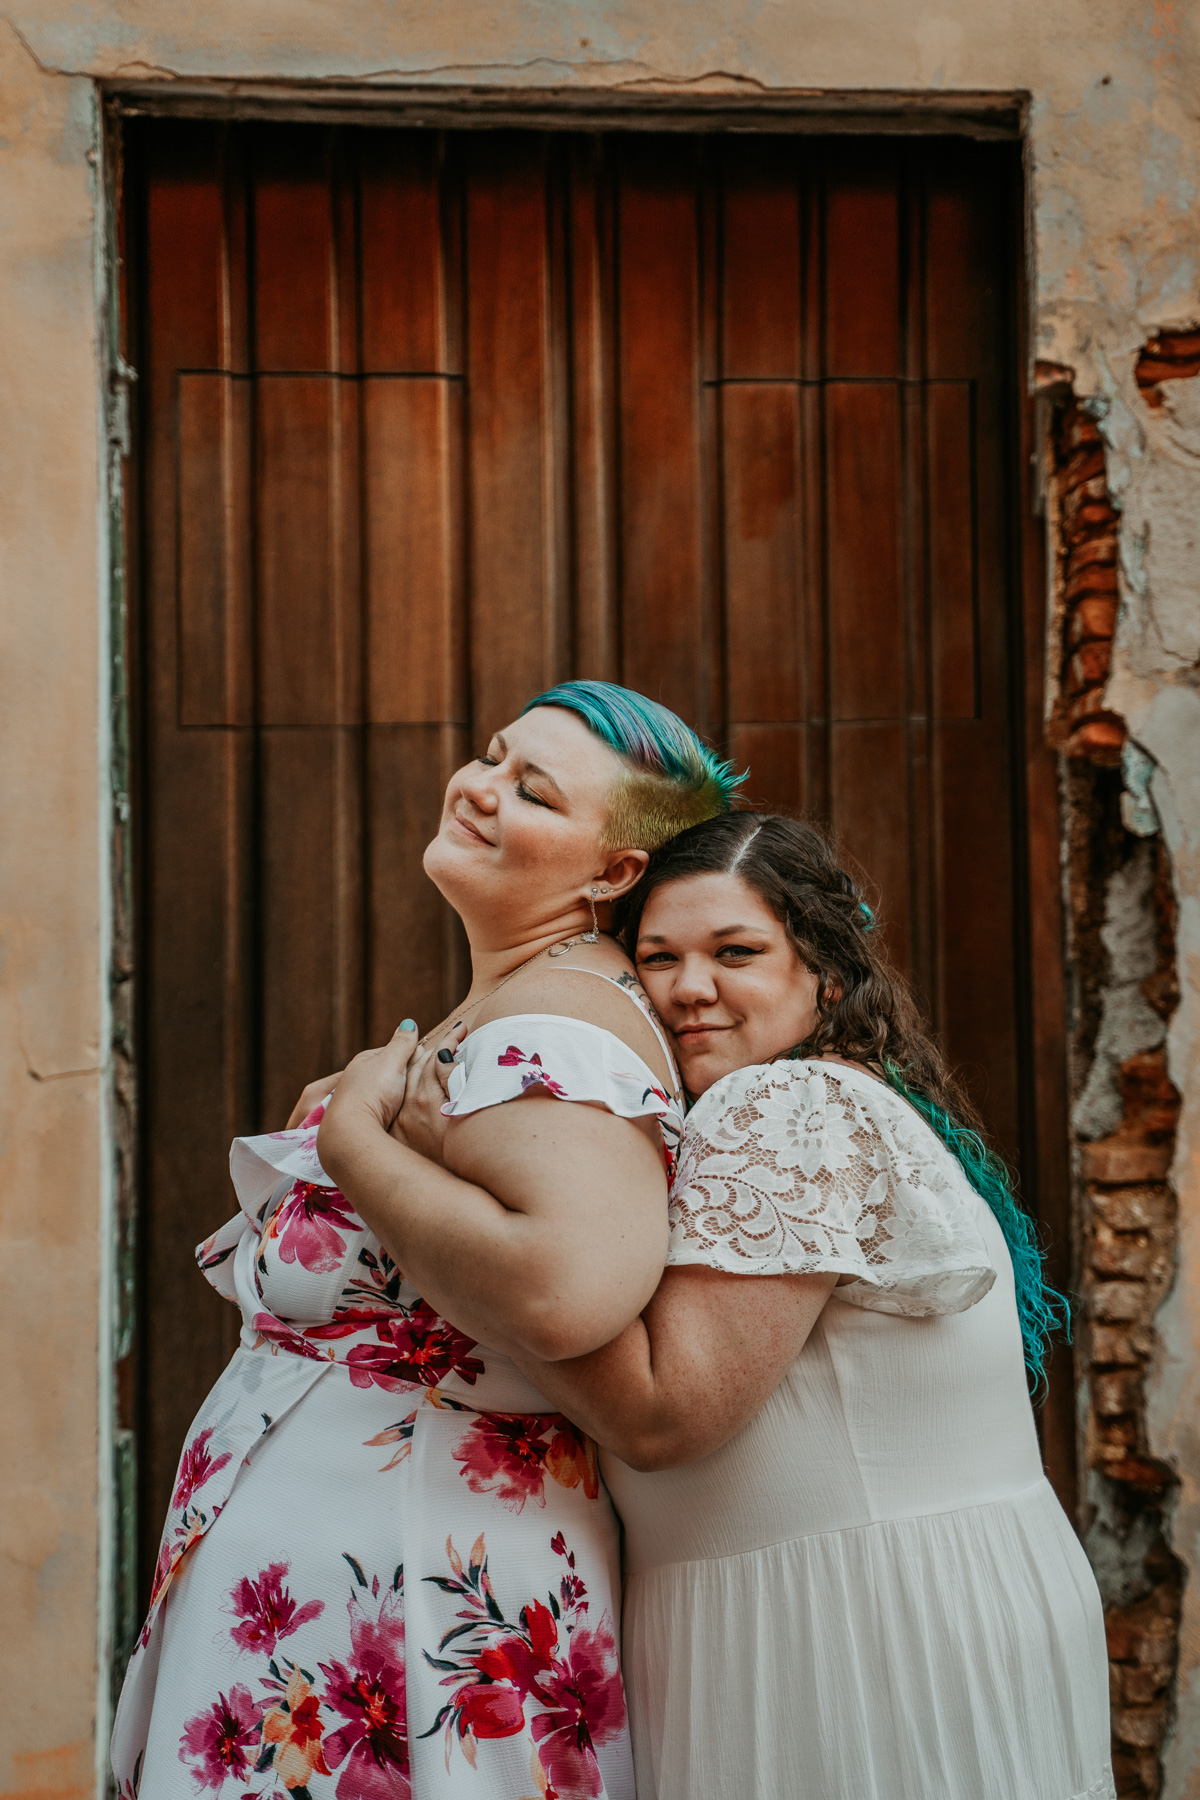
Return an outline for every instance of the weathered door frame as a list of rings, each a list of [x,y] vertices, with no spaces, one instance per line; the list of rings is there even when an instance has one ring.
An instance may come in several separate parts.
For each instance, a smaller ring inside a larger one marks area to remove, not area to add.
[[[103,159],[105,206],[99,334],[108,399],[111,644],[108,678],[112,739],[111,1129],[116,1197],[103,1277],[112,1299],[109,1341],[101,1357],[101,1441],[108,1464],[101,1477],[112,1495],[101,1550],[102,1653],[118,1683],[137,1624],[133,1351],[138,1300],[135,1270],[138,1145],[136,1106],[136,847],[130,747],[138,728],[136,613],[125,597],[136,590],[139,511],[136,417],[128,396],[136,374],[126,360],[129,307],[124,288],[120,238],[123,120],[137,116],[466,129],[717,131],[796,135],[966,136],[983,140],[1023,140],[1027,97],[1021,94],[775,93],[650,93],[502,88],[372,88],[361,85],[140,81],[97,84],[104,117]],[[1022,495],[1023,472],[1033,470],[1036,435],[1028,382],[1013,404],[1011,577],[1021,594],[1014,708],[1024,728],[1023,831],[1026,885],[1040,900],[1029,917],[1033,1062],[1025,1082],[1046,1099],[1039,1112],[1062,1126],[1036,1140],[1039,1211],[1059,1224],[1051,1270],[1056,1286],[1071,1288],[1075,1258],[1068,1155],[1065,958],[1061,897],[1062,837],[1055,758],[1046,745],[1043,715],[1047,614],[1045,552],[1035,477]],[[1053,1385],[1048,1407],[1049,1441],[1059,1448],[1051,1472],[1065,1497],[1074,1485],[1075,1379],[1070,1367]],[[1013,258],[1019,281],[1013,308],[1015,368],[1031,368],[1028,253]]]

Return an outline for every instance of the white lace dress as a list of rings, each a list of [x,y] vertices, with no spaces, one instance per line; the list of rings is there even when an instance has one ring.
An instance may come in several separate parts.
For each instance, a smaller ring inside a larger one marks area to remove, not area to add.
[[[1085,1555],[1043,1474],[1027,1390],[1010,1260],[999,1226],[933,1133],[903,1100],[862,1071],[812,1062],[753,1066],[716,1083],[689,1114],[672,1191],[670,1264],[700,1263],[735,1274],[834,1271],[853,1279],[835,1289],[801,1355],[758,1416],[719,1452],[689,1467],[644,1475],[607,1456],[602,1468],[625,1527],[624,1659],[639,1800],[1111,1800],[1107,1668],[1100,1598]]]

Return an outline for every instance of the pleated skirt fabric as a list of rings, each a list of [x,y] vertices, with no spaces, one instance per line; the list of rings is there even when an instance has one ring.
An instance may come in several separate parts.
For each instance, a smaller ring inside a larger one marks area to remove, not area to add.
[[[1015,1495],[986,1504],[803,1536],[734,1555],[666,1564],[628,1578],[625,1597],[624,1656],[639,1800],[1113,1800],[1108,1754],[1107,1674],[1099,1596],[1087,1559],[1048,1483],[1040,1480]]]

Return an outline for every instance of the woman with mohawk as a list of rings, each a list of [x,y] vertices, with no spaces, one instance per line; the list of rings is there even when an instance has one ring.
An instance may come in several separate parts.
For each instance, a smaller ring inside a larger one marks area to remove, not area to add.
[[[667,1184],[683,1123],[673,1058],[628,958],[609,933],[611,906],[637,882],[653,850],[684,828],[729,810],[737,778],[678,718],[651,700],[604,682],[570,682],[539,696],[451,780],[425,870],[462,919],[472,951],[472,986],[433,1040],[455,1022],[470,1031],[459,1058],[453,1150],[444,1168],[406,1147],[400,1113],[406,1061],[389,1045],[307,1091],[288,1131],[236,1141],[230,1159],[241,1212],[198,1251],[203,1273],[243,1313],[242,1344],[196,1420],[181,1462],[148,1617],[123,1692],[112,1748],[120,1795],[151,1800],[197,1791],[242,1800],[283,1792],[322,1800],[634,1800],[633,1773],[618,1653],[620,1583],[617,1526],[590,1440],[552,1407],[512,1360],[577,1358],[606,1345],[637,1317],[657,1287],[667,1253]],[[413,1045],[417,1028],[405,1020],[396,1038]]]

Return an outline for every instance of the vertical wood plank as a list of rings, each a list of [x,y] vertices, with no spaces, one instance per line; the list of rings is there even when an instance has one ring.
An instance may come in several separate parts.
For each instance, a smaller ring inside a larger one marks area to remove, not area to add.
[[[468,714],[462,574],[461,435],[462,386],[450,380],[377,379],[364,382],[364,471],[367,544],[367,656],[368,717],[372,724],[466,723]]]
[[[931,383],[925,396],[929,492],[929,590],[933,717],[940,721],[975,718],[979,710],[974,487],[975,458],[971,390],[966,384]]]
[[[900,215],[897,176],[898,148],[866,149],[848,144],[830,159],[824,198],[825,314],[825,371],[832,376],[883,376],[900,374],[902,367],[900,272]]]
[[[838,720],[901,718],[905,709],[905,653],[900,530],[900,404],[894,384],[832,383],[826,390],[827,503],[831,717]]]
[[[833,826],[841,847],[861,865],[876,888],[884,942],[892,959],[906,974],[912,971],[913,929],[910,902],[911,869],[906,740],[902,722],[880,721],[834,723],[831,730],[831,810]]]
[[[711,627],[703,602],[700,436],[697,199],[689,146],[659,143],[622,145],[619,205],[619,403],[621,462],[623,680],[662,702],[702,729],[708,724]]]
[[[574,672],[578,677],[616,681],[620,672],[620,631],[617,565],[616,442],[613,312],[614,279],[611,164],[601,144],[593,138],[574,146],[570,161],[570,212],[573,412],[571,434],[573,467],[575,567],[574,582],[575,651]]]
[[[730,722],[760,723],[799,720],[801,708],[797,541],[799,397],[795,385],[756,383],[744,386],[727,384],[721,389],[724,550],[727,614],[730,624],[725,654]]]
[[[512,719],[535,693],[553,683],[563,671],[564,647],[558,640],[558,599],[553,583],[566,572],[562,546],[553,542],[554,517],[547,509],[547,463],[555,451],[548,438],[553,401],[549,389],[546,171],[541,140],[491,134],[471,149],[467,181],[467,265],[469,272],[466,351],[468,376],[469,590],[472,708],[478,731],[485,735]]]
[[[257,383],[257,482],[260,721],[265,725],[301,725],[354,721],[361,712],[360,598],[357,487],[357,383],[319,376],[267,376]]]
[[[221,374],[179,374],[178,379],[178,448],[179,718],[181,726],[248,726],[252,721],[254,663],[251,594],[251,547],[249,514],[250,390],[245,378]]]
[[[435,1025],[469,986],[469,968],[460,924],[420,868],[424,849],[438,831],[446,782],[470,755],[466,730],[453,725],[413,724],[372,728],[367,762],[369,841],[367,911],[370,948],[367,1005],[368,1042],[385,1042],[406,1014],[426,1030]]]
[[[723,159],[721,360],[723,377],[795,378],[801,375],[800,326],[801,276],[800,199],[792,144],[786,140],[732,140]]]
[[[794,815],[806,811],[808,733],[805,726],[797,724],[758,725],[733,722],[728,727],[729,754],[739,771],[748,770],[748,778],[742,791],[746,803],[755,809]]]
[[[334,285],[335,252],[333,195],[329,178],[329,133],[296,126],[263,126],[253,133],[254,323],[256,365],[260,371],[319,371],[337,368],[338,337]]]
[[[367,131],[360,136],[361,201],[362,365],[365,372],[452,372],[446,314],[449,301],[443,247],[443,195],[439,138],[434,134]]]
[[[258,926],[262,1017],[259,1129],[273,1128],[288,1115],[299,1091],[309,1080],[340,1067],[364,1042],[361,922],[361,778],[358,734],[337,727],[264,728],[260,740],[260,877],[265,903]]]

